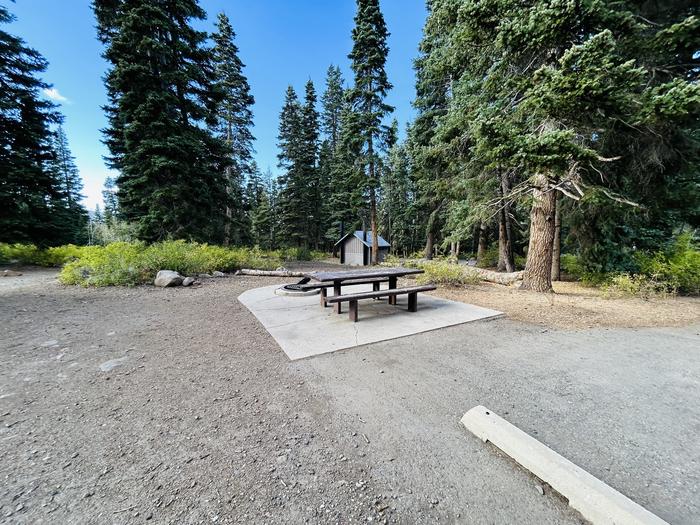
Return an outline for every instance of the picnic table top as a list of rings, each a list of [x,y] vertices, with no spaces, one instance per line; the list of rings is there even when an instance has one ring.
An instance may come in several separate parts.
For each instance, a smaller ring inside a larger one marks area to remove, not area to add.
[[[422,269],[404,268],[378,268],[370,270],[329,271],[314,272],[304,273],[305,276],[320,282],[339,281],[364,278],[387,277],[398,277],[408,275],[424,273]]]

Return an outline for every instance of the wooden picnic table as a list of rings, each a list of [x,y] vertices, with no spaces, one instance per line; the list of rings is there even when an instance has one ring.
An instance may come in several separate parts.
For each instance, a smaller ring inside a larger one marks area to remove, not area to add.
[[[341,289],[344,282],[349,281],[355,281],[361,279],[366,279],[387,278],[390,289],[395,289],[398,277],[409,275],[425,273],[422,269],[400,268],[375,268],[370,270],[327,271],[313,272],[305,273],[304,276],[322,283],[332,282],[335,296],[341,295]],[[340,313],[341,309],[340,303],[335,303],[334,306],[335,313]],[[389,304],[396,304],[396,296],[389,296]],[[347,286],[353,283],[346,283]]]

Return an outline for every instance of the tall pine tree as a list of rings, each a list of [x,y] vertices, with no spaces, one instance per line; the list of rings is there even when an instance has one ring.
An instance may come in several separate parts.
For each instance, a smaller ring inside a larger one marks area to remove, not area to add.
[[[226,167],[226,182],[229,201],[226,211],[226,218],[224,244],[240,244],[250,241],[250,224],[246,214],[243,191],[244,182],[253,172],[251,166],[254,139],[251,129],[253,125],[252,107],[254,102],[247,79],[243,73],[244,65],[238,55],[239,51],[234,42],[235,34],[228,18],[224,13],[219,13],[217,20],[217,32],[211,36],[215,44],[212,51],[216,75],[216,85],[224,96],[217,112],[217,123],[214,129],[216,133],[226,144],[230,164]]]
[[[109,124],[105,132],[105,141],[110,151],[109,165],[120,172],[118,177],[120,213],[125,220],[136,223],[138,236],[148,242],[171,237],[207,241],[223,241],[225,210],[229,200],[226,191],[225,168],[231,160],[225,144],[209,130],[217,123],[216,110],[222,97],[215,85],[216,74],[211,62],[211,52],[206,46],[207,34],[192,27],[192,22],[204,19],[206,15],[195,0],[174,0],[167,2],[154,2],[147,0],[94,0],[93,7],[97,18],[99,39],[105,44],[104,58],[112,65],[105,78],[109,101],[106,108]]]
[[[83,183],[68,144],[68,140],[62,125],[59,125],[54,134],[53,143],[53,157],[51,166],[58,180],[62,204],[56,208],[57,219],[60,223],[60,232],[55,240],[57,244],[69,243],[82,244],[86,242],[87,233],[88,215],[87,211],[81,203]]]
[[[354,21],[355,26],[352,32],[353,48],[349,56],[354,74],[354,84],[349,95],[355,117],[352,119],[353,131],[362,139],[362,168],[365,173],[365,187],[368,197],[370,223],[372,232],[372,250],[371,263],[378,264],[378,254],[377,189],[379,185],[379,150],[386,136],[387,128],[382,125],[382,119],[394,109],[383,101],[392,86],[388,80],[385,69],[386,60],[389,49],[386,41],[389,35],[379,4],[379,0],[357,0],[357,10]]]
[[[62,236],[66,218],[62,212],[65,208],[66,198],[54,161],[51,126],[61,120],[53,104],[41,98],[41,91],[49,87],[38,76],[46,70],[47,62],[38,52],[26,46],[22,40],[0,28],[0,127],[0,242],[32,242],[41,245],[59,244],[64,240]],[[5,25],[14,20],[4,6],[0,6],[0,24]]]

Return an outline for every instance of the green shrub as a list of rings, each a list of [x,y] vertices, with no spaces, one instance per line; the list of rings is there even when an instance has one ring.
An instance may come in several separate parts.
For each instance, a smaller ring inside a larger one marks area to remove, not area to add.
[[[657,280],[652,277],[641,274],[632,275],[625,273],[621,273],[610,276],[606,282],[601,287],[605,297],[620,297],[631,296],[646,299],[665,296],[669,294],[675,293],[675,289],[670,286],[669,283]]]
[[[82,248],[74,245],[67,245],[45,249],[41,249],[34,245],[30,244],[8,244],[0,243],[0,264],[16,264],[46,266],[60,266],[80,256]]]
[[[676,290],[680,293],[690,295],[700,295],[700,252],[693,242],[693,237],[689,232],[678,236],[667,250],[655,253],[651,255],[641,254],[636,255],[640,268],[640,273],[655,280],[666,283],[669,288]]]
[[[466,267],[446,260],[437,259],[430,261],[422,261],[416,266],[425,271],[417,276],[417,282],[420,284],[431,283],[436,284],[453,285],[474,284],[480,282],[479,276],[472,272]]]
[[[94,246],[82,248],[80,258],[66,264],[59,277],[60,281],[66,284],[80,284],[85,286],[134,285],[152,281],[158,271],[162,269],[173,270],[186,275],[191,275],[216,271],[233,271],[241,268],[272,269],[280,265],[281,261],[277,256],[266,253],[256,248],[229,248],[179,241],[160,242],[149,246],[138,242],[117,242],[102,246]]]
[[[31,244],[10,244],[0,243],[0,264],[41,264],[42,250]]]
[[[478,267],[483,268],[493,268],[498,265],[499,255],[499,248],[498,243],[493,243],[483,252],[482,256],[478,261]]]

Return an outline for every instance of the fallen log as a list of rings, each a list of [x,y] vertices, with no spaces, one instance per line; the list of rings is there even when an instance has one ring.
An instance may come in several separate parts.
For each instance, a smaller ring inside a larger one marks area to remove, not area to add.
[[[471,272],[476,274],[483,280],[503,285],[510,285],[523,279],[523,271],[519,271],[510,273],[503,273],[470,266],[467,266],[462,269],[467,273]]]
[[[264,270],[244,269],[236,271],[236,275],[264,276],[279,277],[304,277],[304,273],[300,272],[296,272],[287,270]]]

